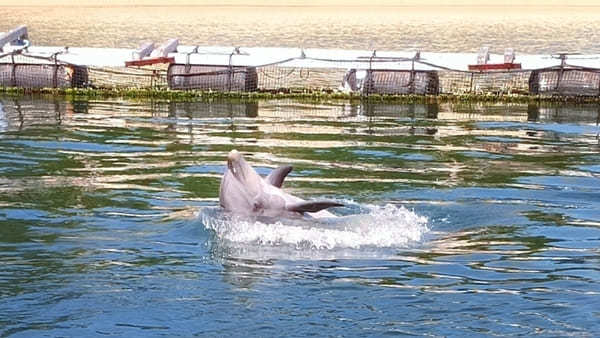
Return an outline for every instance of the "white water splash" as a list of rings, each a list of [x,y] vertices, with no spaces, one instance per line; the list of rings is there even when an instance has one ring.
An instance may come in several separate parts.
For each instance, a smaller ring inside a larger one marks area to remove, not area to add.
[[[424,234],[429,231],[427,225],[428,219],[402,207],[388,204],[384,206],[361,205],[362,213],[334,218],[313,220],[309,219],[282,219],[272,223],[264,222],[259,220],[235,217],[216,212],[201,212],[200,216],[205,227],[214,231],[218,239],[233,244],[249,244],[268,247],[294,247],[300,249],[306,248],[322,250],[371,247],[379,248],[404,247],[421,240]]]

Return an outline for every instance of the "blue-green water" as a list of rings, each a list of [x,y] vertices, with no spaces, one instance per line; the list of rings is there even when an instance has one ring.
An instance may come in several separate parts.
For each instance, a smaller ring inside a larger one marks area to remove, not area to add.
[[[316,104],[292,101],[173,103],[125,101],[69,101],[31,97],[0,97],[0,336],[373,336],[398,335],[457,336],[597,336],[600,332],[600,160],[598,134],[599,106],[473,105],[395,105],[337,102]],[[262,175],[284,163],[295,167],[284,188],[304,198],[330,198],[347,205],[334,210],[341,218],[321,221],[281,220],[275,223],[226,219],[218,209],[218,187],[228,150],[238,148]]]

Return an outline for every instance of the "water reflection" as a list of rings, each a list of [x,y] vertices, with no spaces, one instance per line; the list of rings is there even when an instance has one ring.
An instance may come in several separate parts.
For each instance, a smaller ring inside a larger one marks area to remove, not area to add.
[[[86,119],[94,125],[118,127],[123,127],[125,123],[150,122],[139,126],[152,127],[158,122],[166,124],[170,129],[179,124],[191,126],[208,122],[212,123],[221,118],[223,123],[233,123],[236,118],[248,118],[263,121],[282,119],[304,121],[330,119],[346,122],[364,122],[369,126],[375,126],[381,120],[376,118],[397,118],[417,120],[445,120],[459,122],[477,121],[518,122],[545,122],[587,124],[598,124],[600,120],[600,107],[596,104],[574,104],[532,103],[526,104],[504,103],[458,103],[400,104],[366,101],[355,103],[332,101],[324,103],[304,103],[292,100],[230,101],[188,102],[125,102],[109,100],[96,102],[81,100],[68,101],[30,96],[32,97],[3,97],[0,107],[2,126],[8,130],[19,130],[24,127],[45,124],[61,125],[64,119],[75,125]],[[146,121],[149,117],[158,121]],[[83,115],[73,116],[74,113]]]
[[[538,158],[521,158],[528,155],[539,156],[577,156],[595,151],[582,149],[580,145],[598,143],[598,105],[555,106],[542,104],[389,104],[366,102],[351,104],[340,102],[313,104],[283,100],[238,102],[150,103],[103,101],[98,102],[49,100],[33,98],[3,98],[4,137],[8,145],[37,153],[31,146],[37,144],[47,149],[57,149],[60,161],[40,161],[75,174],[58,178],[41,178],[44,186],[54,186],[66,182],[70,185],[104,188],[142,188],[137,182],[166,178],[174,168],[177,178],[191,177],[210,179],[218,178],[224,155],[230,148],[237,147],[250,152],[263,148],[271,149],[267,154],[255,153],[252,158],[268,168],[280,163],[293,163],[301,169],[306,165],[317,164],[327,176],[322,178],[347,177],[339,181],[351,182],[348,174],[359,169],[371,172],[364,179],[377,184],[417,182],[455,186],[474,179],[489,180],[490,163],[497,164],[496,174],[505,168],[504,176],[510,172],[543,174],[551,172],[540,167]],[[203,167],[212,169],[199,172],[185,168],[194,168],[198,154],[203,157]],[[6,184],[12,188],[28,186],[24,181],[15,180]],[[171,193],[181,193],[181,189],[169,187]],[[14,161],[24,161],[5,153]],[[351,147],[369,150],[354,151]],[[143,190],[155,190],[153,186]]]
[[[223,277],[224,281],[238,289],[243,289],[248,290],[252,289],[255,285],[271,275],[270,271],[273,267],[273,262],[267,261],[257,261],[249,259],[235,258],[232,258],[222,261],[223,269]]]

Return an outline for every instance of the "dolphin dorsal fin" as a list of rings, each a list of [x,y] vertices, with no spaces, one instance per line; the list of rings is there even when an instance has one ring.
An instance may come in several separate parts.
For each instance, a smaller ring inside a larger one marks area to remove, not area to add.
[[[275,169],[266,177],[266,181],[270,184],[276,187],[281,188],[282,185],[285,178],[292,170],[292,166],[286,165],[287,166],[282,166]]]
[[[302,213],[306,212],[313,213],[327,208],[344,206],[344,205],[336,202],[330,201],[305,201],[289,205],[285,208],[289,211],[297,212]]]

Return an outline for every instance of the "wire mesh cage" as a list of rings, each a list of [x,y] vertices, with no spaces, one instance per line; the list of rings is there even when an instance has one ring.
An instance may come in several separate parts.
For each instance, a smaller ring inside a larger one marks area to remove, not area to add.
[[[536,95],[542,94],[553,95],[597,96],[600,95],[600,70],[594,69],[575,69],[553,68],[552,69],[538,70],[532,71],[529,83],[529,92]]]
[[[497,94],[520,93],[525,94],[529,92],[529,80],[531,72],[527,71],[505,71],[479,72],[439,71],[440,85],[440,93],[449,94],[462,94],[467,93],[484,94],[488,93]]]
[[[393,70],[367,70],[362,90],[364,94],[409,94],[434,95],[439,92],[439,78],[437,72],[433,71],[415,71]]]
[[[74,67],[63,65],[41,64],[0,64],[0,86],[10,87],[33,88],[65,88],[72,87],[75,71]]]
[[[284,67],[273,65],[257,68],[258,78],[258,88],[262,90],[279,90],[283,89],[288,90],[337,89],[340,87],[343,78],[346,71],[335,67],[329,68]]]
[[[20,54],[10,54],[0,57],[0,86],[26,88],[34,89],[39,88],[59,88],[82,87],[87,81],[87,71],[86,67],[63,63],[52,57],[37,57]]]
[[[169,88],[182,90],[195,89],[221,91],[234,91],[239,92],[256,91],[258,88],[258,78],[256,68],[252,67],[209,66],[205,65],[176,64],[171,64],[168,69],[167,77]]]
[[[504,71],[502,72],[490,72],[472,73],[472,77],[471,92],[480,94],[491,93],[497,94],[518,93],[527,93],[528,91],[530,72],[524,71]]]
[[[0,55],[0,86],[28,88],[94,88],[200,90],[225,92],[278,91],[288,92],[325,91],[329,92],[339,90],[367,96],[374,94],[393,95],[414,94],[418,95],[507,94],[556,95],[571,96],[600,96],[600,69],[576,67],[564,63],[560,66],[540,69],[520,69],[466,70],[454,69],[413,58],[371,57],[310,58],[303,54],[299,57],[284,58],[265,64],[233,65],[229,54],[229,65],[211,64],[185,63],[151,63],[141,66],[107,66],[103,67],[70,63],[60,55],[74,55],[65,49],[51,54],[37,55],[21,50]]]
[[[472,72],[460,72],[445,70],[442,71],[438,71],[439,83],[439,93],[446,94],[460,94],[467,93],[471,92],[471,84]]]
[[[158,68],[136,68],[114,67],[88,67],[88,77],[87,86],[95,88],[119,88],[128,89],[132,88],[147,89],[164,89],[168,87],[166,80],[166,71]]]

